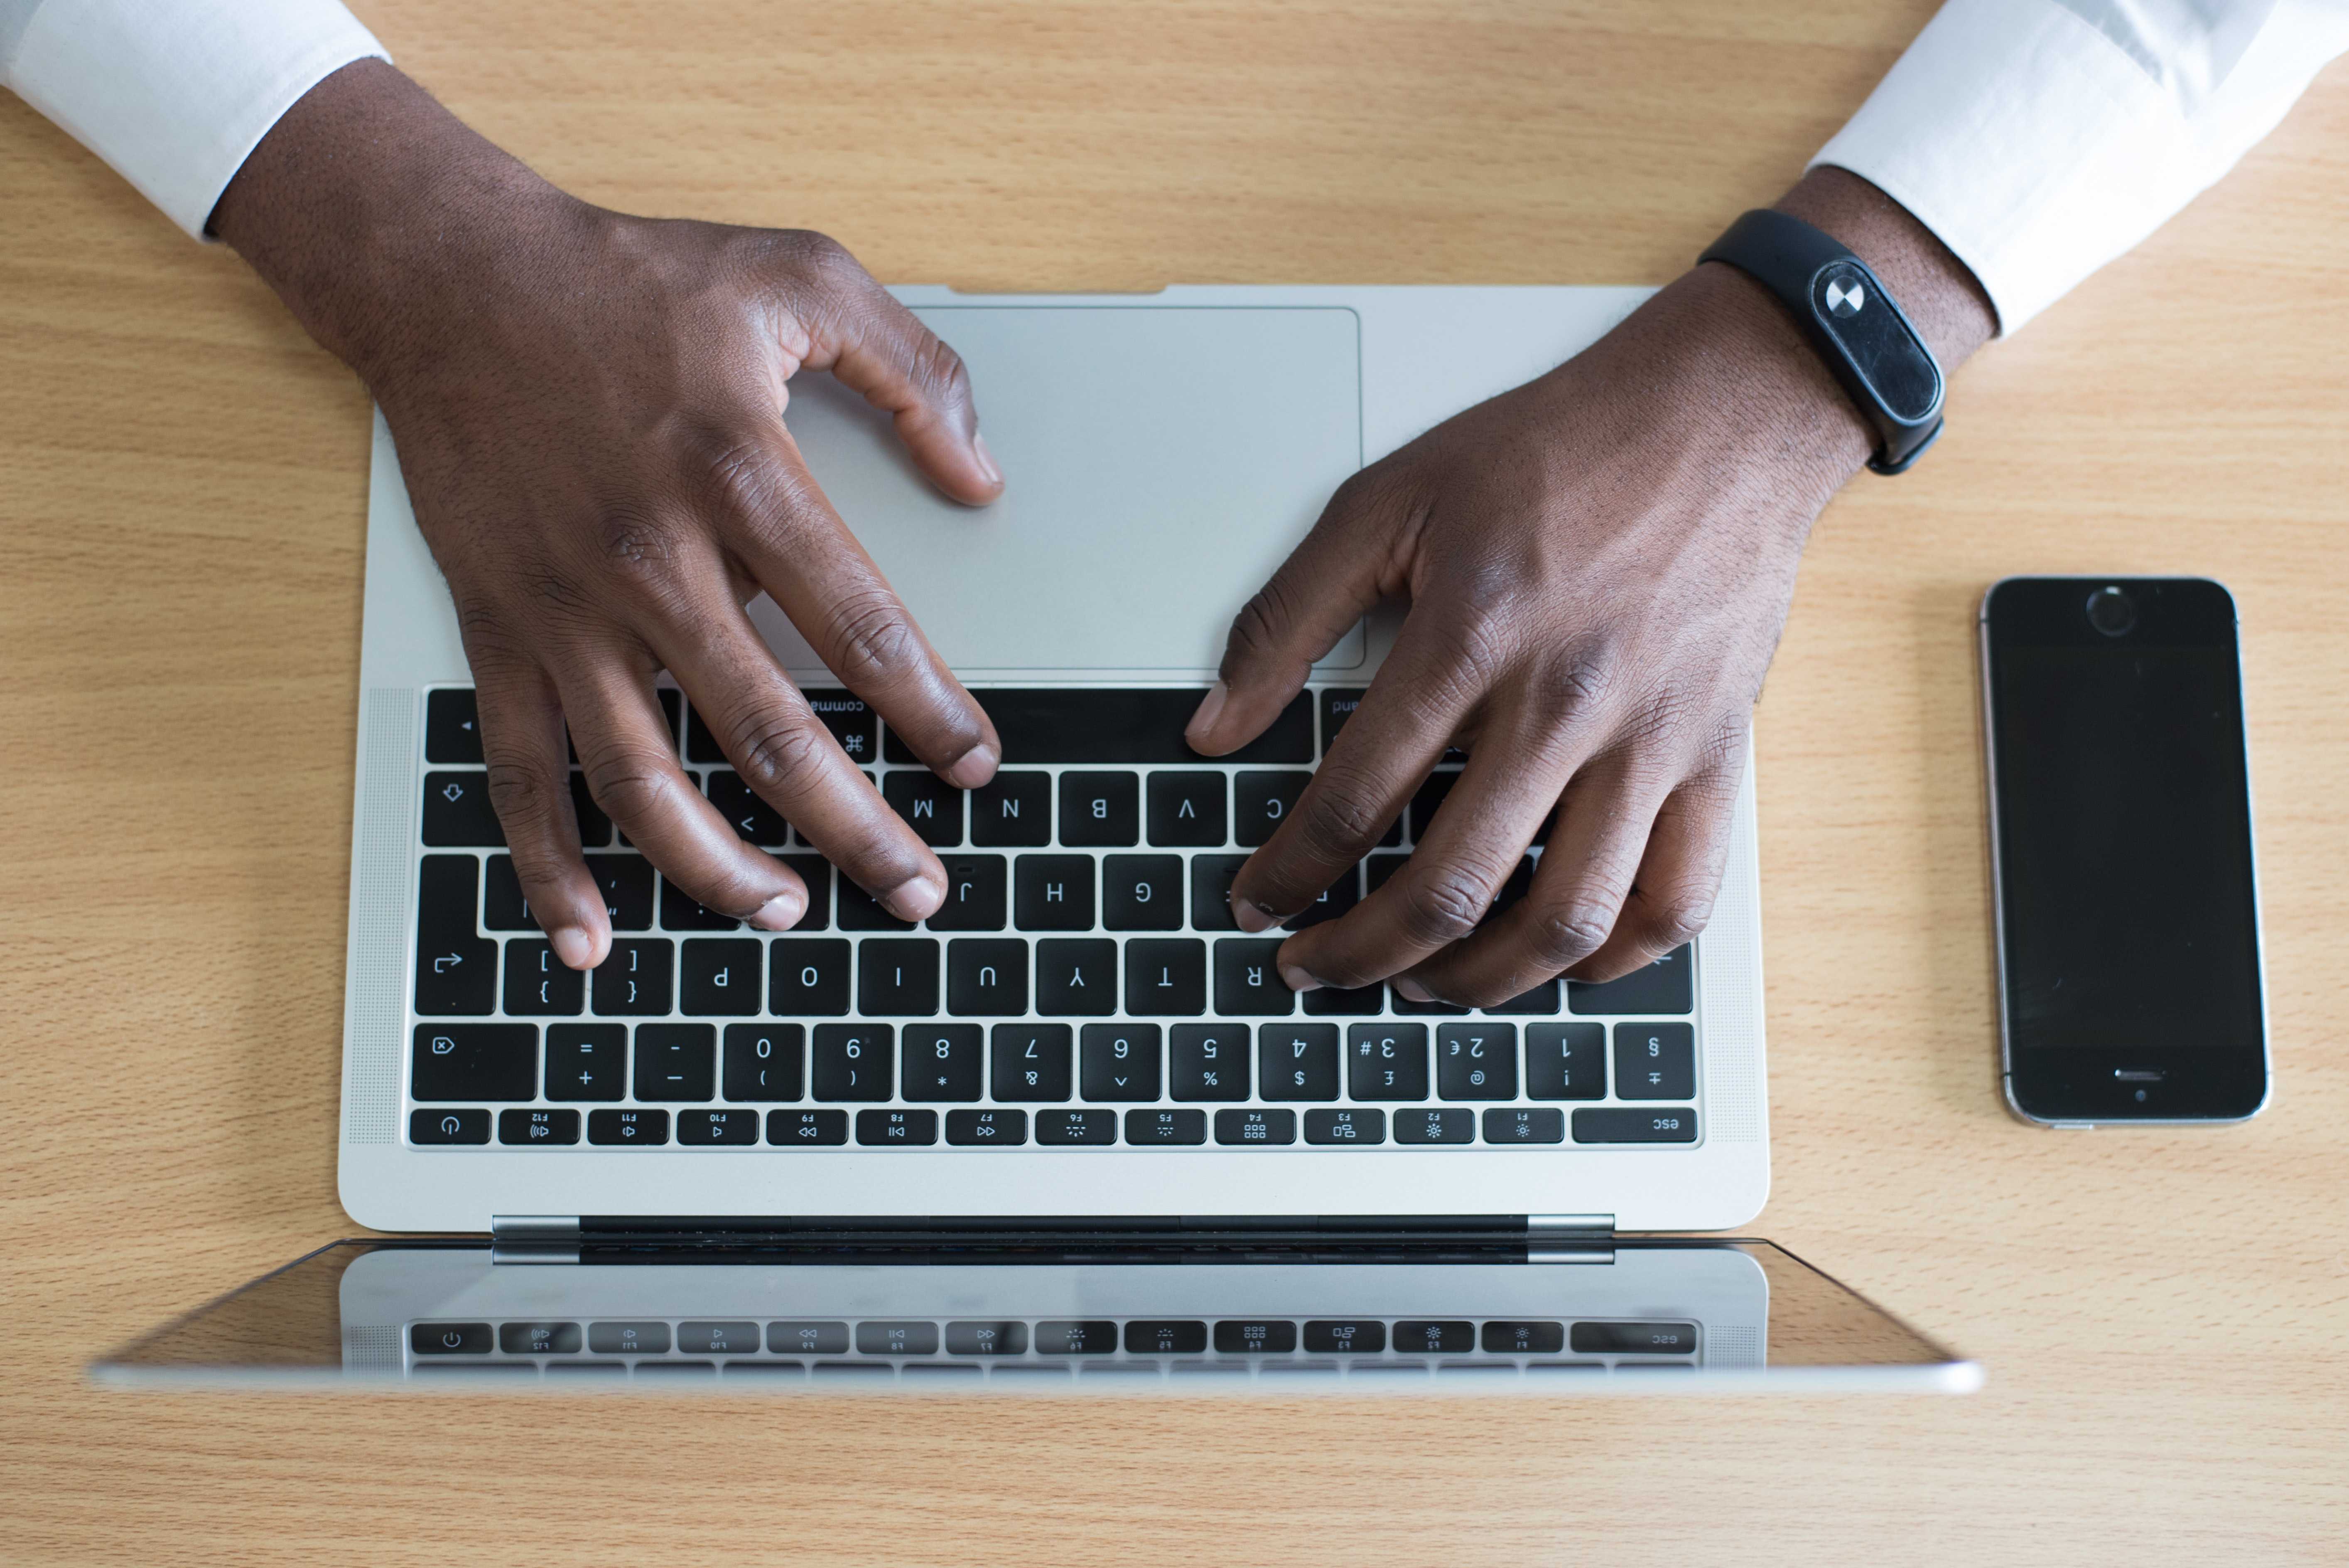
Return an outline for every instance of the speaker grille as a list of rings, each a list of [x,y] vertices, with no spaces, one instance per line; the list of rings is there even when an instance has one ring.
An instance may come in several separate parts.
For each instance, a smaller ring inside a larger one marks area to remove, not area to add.
[[[361,693],[351,908],[351,934],[347,982],[346,1136],[353,1143],[388,1143],[398,1140],[402,1036],[406,1014],[407,908],[409,901],[411,818],[415,799],[418,695],[413,688],[370,688]]]

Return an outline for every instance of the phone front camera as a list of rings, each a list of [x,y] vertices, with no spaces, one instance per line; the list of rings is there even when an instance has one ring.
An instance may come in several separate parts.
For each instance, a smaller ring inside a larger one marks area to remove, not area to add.
[[[2088,598],[2085,608],[2086,616],[2092,626],[2106,636],[2117,638],[2128,633],[2137,623],[2137,609],[2131,598],[2119,587],[2108,585],[2095,591]]]

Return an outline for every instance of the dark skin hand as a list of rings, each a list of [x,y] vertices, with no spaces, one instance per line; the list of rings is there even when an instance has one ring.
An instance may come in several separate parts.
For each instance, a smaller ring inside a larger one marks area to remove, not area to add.
[[[1410,611],[1394,647],[1287,821],[1235,878],[1232,903],[1242,927],[1259,932],[1298,913],[1372,848],[1450,745],[1469,748],[1464,769],[1406,865],[1344,917],[1297,932],[1280,948],[1281,975],[1297,990],[1392,981],[1411,999],[1491,1006],[1558,975],[1599,981],[1631,972],[1692,938],[1705,925],[1722,875],[1753,706],[1785,619],[1804,541],[1825,502],[1865,464],[1874,437],[1771,294],[1734,269],[1709,263],[1679,278],[1591,347],[1545,377],[1458,415],[1346,482],[1306,539],[1235,622],[1218,682],[1190,725],[1192,745],[1214,757],[1260,734],[1362,612],[1382,598],[1407,598]],[[1947,369],[1992,335],[1996,319],[1972,275],[1907,212],[1857,176],[1821,168],[1778,204],[1837,238],[1877,272]],[[1527,896],[1488,921],[1488,907],[1553,808],[1557,812]]]
[[[477,686],[489,788],[531,907],[564,964],[591,968],[609,951],[607,910],[582,860],[568,780],[566,725],[595,801],[671,881],[705,905],[770,930],[789,929],[807,908],[807,890],[791,869],[740,841],[682,769],[653,694],[656,671],[671,670],[743,779],[833,862],[904,919],[924,918],[944,900],[946,873],[812,714],[743,613],[748,599],[768,591],[832,670],[946,779],[968,789],[992,778],[1001,747],[984,712],[947,671],[804,465],[784,419],[792,376],[825,370],[888,412],[915,462],[945,494],[977,506],[1000,494],[961,363],[834,242],[819,234],[626,217],[571,199],[467,129],[388,64],[367,60],[327,77],[273,129],[221,199],[212,226],[274,286],[313,335],[359,371],[392,428],[419,526],[449,583]]]

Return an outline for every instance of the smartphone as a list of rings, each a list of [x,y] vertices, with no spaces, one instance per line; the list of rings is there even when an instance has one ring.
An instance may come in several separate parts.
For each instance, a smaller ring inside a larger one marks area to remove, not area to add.
[[[2234,601],[2222,584],[2204,579],[2012,577],[1988,590],[1980,614],[2004,1088],[2010,1109],[2028,1121],[2055,1126],[2239,1121],[2263,1108],[2271,1083],[2251,807]]]

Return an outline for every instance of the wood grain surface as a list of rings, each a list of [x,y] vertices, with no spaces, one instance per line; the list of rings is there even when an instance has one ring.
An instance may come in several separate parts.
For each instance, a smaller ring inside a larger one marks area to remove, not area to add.
[[[1948,438],[1909,479],[1857,480],[1821,521],[1758,722],[1776,1185],[1757,1226],[1988,1364],[1989,1387],[1971,1399],[1599,1403],[434,1402],[99,1394],[79,1372],[93,1353],[339,1232],[334,1136],[367,429],[365,397],[230,253],[193,246],[98,162],[13,98],[0,101],[0,1563],[2308,1563],[2349,1561],[2349,74],[2336,67],[2236,173],[2149,242],[1957,379]],[[654,4],[374,0],[357,7],[403,64],[475,124],[577,192],[617,207],[826,229],[887,280],[1022,289],[1138,289],[1167,283],[1662,283],[1737,211],[1776,195],[1924,22],[1927,0],[1431,1],[1191,5],[1146,0]],[[2279,1089],[2265,1117],[2236,1130],[2057,1135],[2012,1122],[1997,1103],[1971,616],[1984,584],[2008,572],[2208,573],[2233,586],[2244,622]]]

